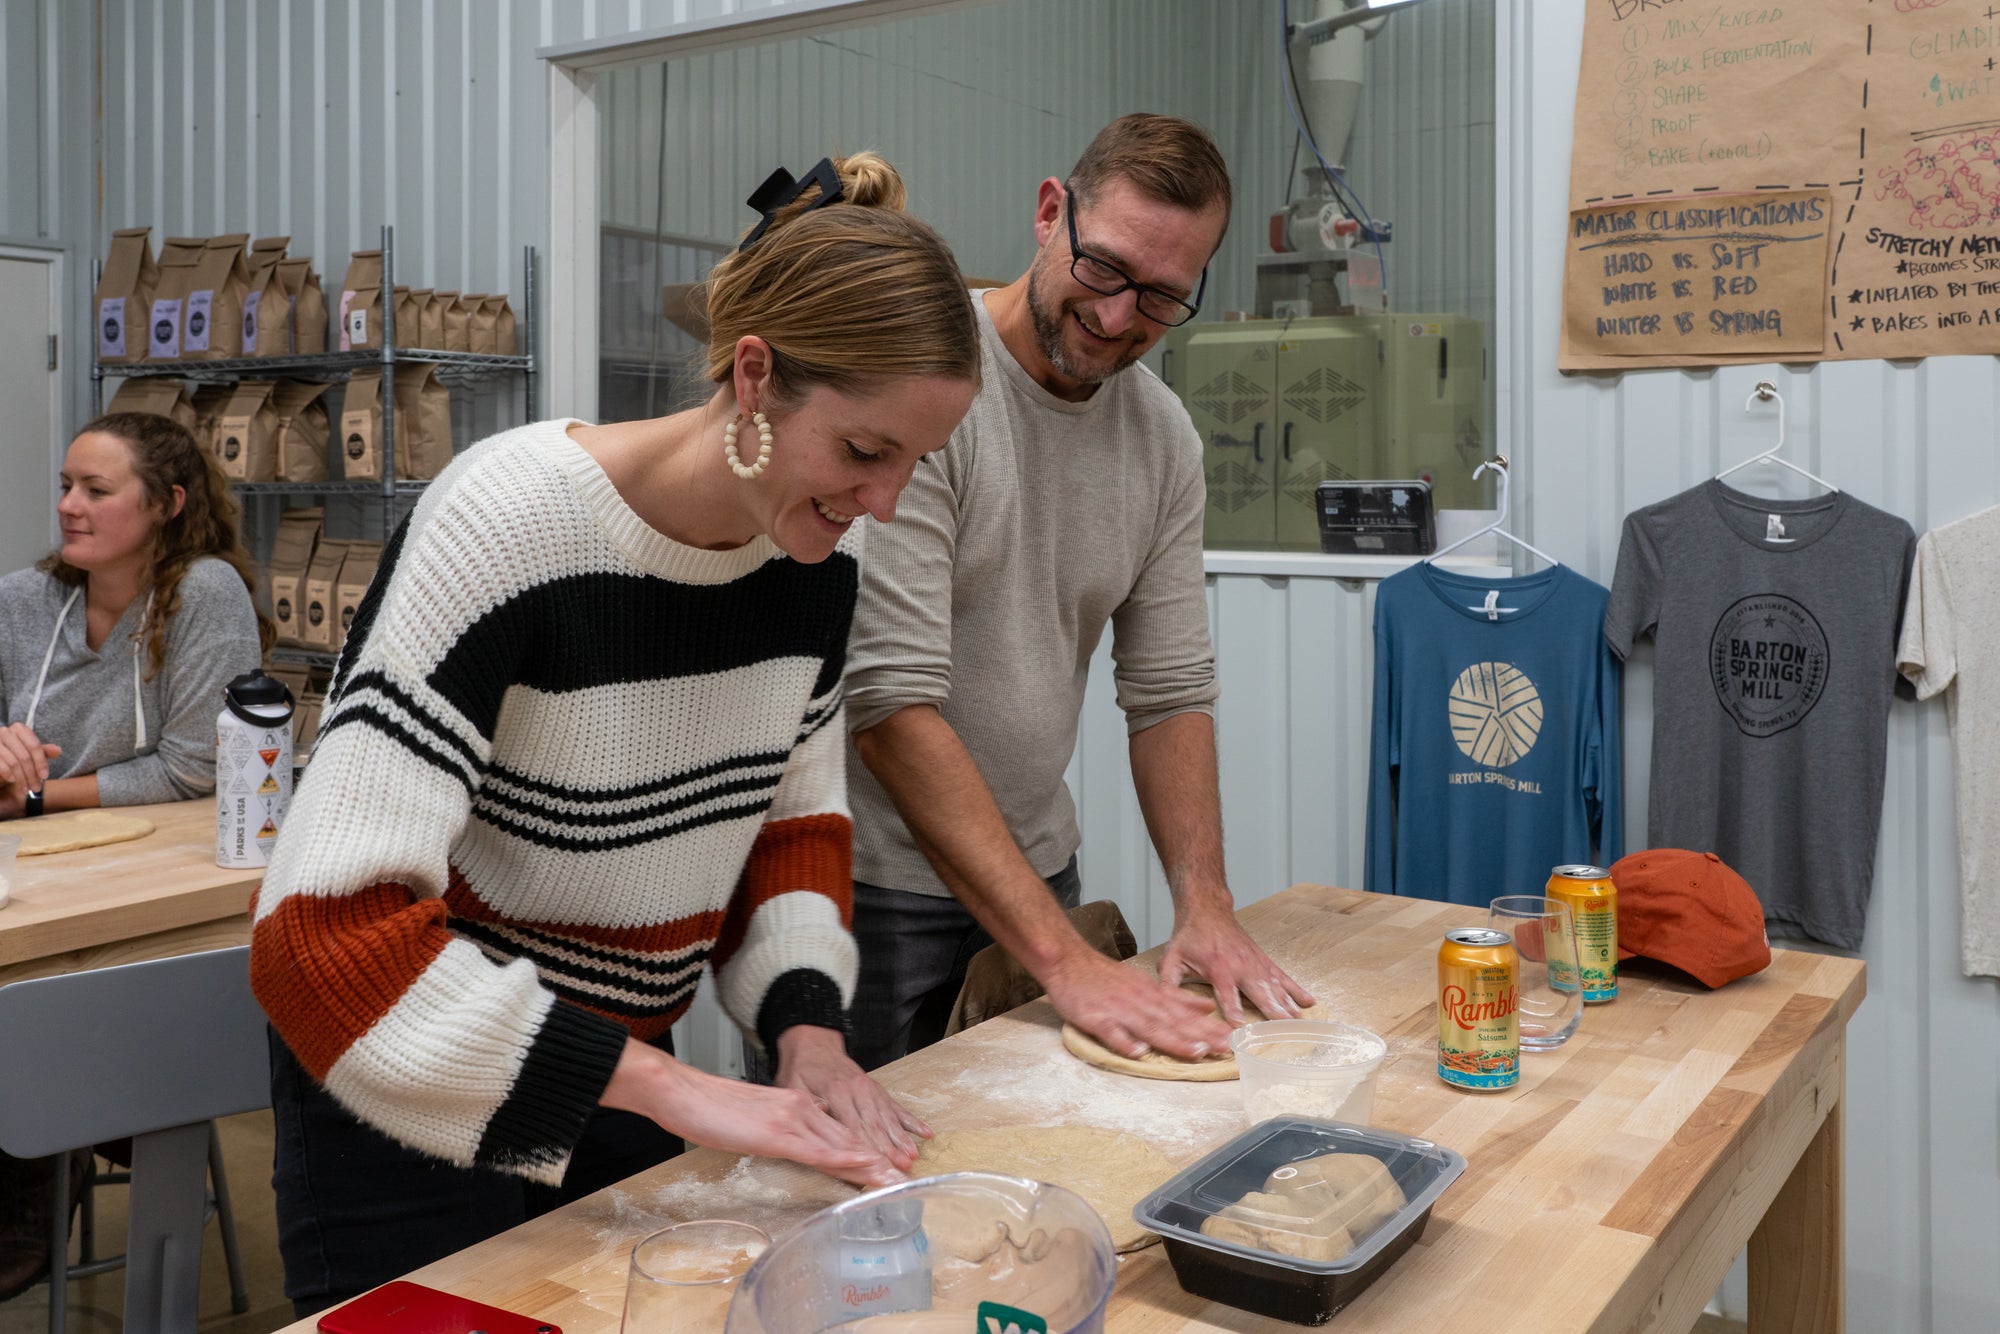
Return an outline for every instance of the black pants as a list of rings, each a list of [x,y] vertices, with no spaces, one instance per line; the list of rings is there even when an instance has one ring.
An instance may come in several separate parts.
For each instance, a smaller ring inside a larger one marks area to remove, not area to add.
[[[853,928],[860,955],[859,979],[851,1011],[850,1058],[870,1071],[941,1039],[972,957],[995,942],[955,897],[926,895],[855,882]],[[1075,856],[1064,868],[1046,881],[1057,904],[1066,911],[1080,903],[1082,886]]]
[[[286,1292],[299,1319],[492,1236],[558,1206],[656,1165],[684,1151],[681,1139],[638,1114],[601,1108],[590,1119],[561,1186],[551,1187],[498,1171],[456,1167],[405,1147],[347,1112],[302,1067],[274,1031],[270,1036],[275,1143],[273,1181]],[[670,1036],[664,1035],[653,1044],[671,1053]]]

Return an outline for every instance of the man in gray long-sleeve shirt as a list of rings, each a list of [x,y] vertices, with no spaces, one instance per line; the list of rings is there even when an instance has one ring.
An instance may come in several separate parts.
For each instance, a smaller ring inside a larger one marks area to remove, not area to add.
[[[995,938],[1033,974],[1065,1017],[1118,1051],[1200,1057],[1224,1046],[1229,1027],[1171,984],[1192,974],[1213,984],[1229,1023],[1242,1021],[1238,992],[1275,1017],[1311,1000],[1238,927],[1224,877],[1212,713],[1215,690],[1200,542],[1205,497],[1199,438],[1173,394],[1135,361],[1170,327],[1192,317],[1229,216],[1228,172],[1205,131],[1169,116],[1123,117],[1098,135],[1065,182],[1051,177],[1038,188],[1036,261],[1013,285],[974,295],[984,338],[983,389],[947,448],[922,460],[891,524],[869,532],[846,679],[849,721],[860,763],[850,765],[861,976],[852,1014],[854,1058],[868,1069],[905,1054],[919,1013],[949,1008],[971,955]],[[1061,911],[1081,897],[1074,864],[1080,838],[1063,774],[1074,749],[1088,665],[1108,620],[1138,799],[1175,900],[1176,926],[1156,982],[1089,949]]]

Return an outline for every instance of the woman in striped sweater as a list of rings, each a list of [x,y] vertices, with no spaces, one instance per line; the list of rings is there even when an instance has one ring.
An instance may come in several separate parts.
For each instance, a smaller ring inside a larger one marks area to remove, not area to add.
[[[901,180],[867,153],[822,167],[801,186],[775,176],[753,199],[766,218],[708,280],[710,399],[672,417],[615,425],[544,421],[485,440],[452,463],[394,537],[348,635],[317,744],[254,908],[253,984],[273,1024],[278,1208],[289,1295],[304,1315],[678,1153],[682,1141],[797,1161],[869,1186],[898,1179],[926,1130],[846,1057],[842,1032],[855,981],[841,679],[865,525],[889,520],[920,455],[943,445],[978,388],[977,330],[957,264],[933,231],[903,213]],[[668,1033],[709,969],[724,1009],[778,1068],[775,1088],[708,1076],[672,1059]]]

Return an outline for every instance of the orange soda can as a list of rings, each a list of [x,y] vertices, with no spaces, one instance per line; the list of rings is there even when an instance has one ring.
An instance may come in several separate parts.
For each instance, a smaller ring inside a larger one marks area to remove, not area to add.
[[[1448,931],[1438,953],[1438,1075],[1445,1083],[1469,1090],[1496,1090],[1515,1086],[1520,1074],[1519,1013],[1519,958],[1509,933],[1483,928],[1464,928]]]
[[[1577,864],[1554,866],[1546,888],[1547,896],[1570,905],[1579,947],[1580,980],[1584,1002],[1592,1004],[1607,1002],[1616,998],[1618,952],[1616,915],[1617,897],[1615,884],[1604,867]],[[1575,991],[1578,979],[1559,979],[1552,963],[1550,984],[1558,990]]]

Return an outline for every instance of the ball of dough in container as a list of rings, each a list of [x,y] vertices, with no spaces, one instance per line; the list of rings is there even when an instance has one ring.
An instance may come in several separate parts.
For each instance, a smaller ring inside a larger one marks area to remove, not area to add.
[[[1294,1196],[1252,1191],[1204,1221],[1200,1231],[1211,1238],[1316,1262],[1334,1262],[1344,1257],[1354,1247],[1351,1233],[1332,1219],[1312,1217],[1303,1211],[1311,1207]]]
[[[1327,1215],[1357,1239],[1365,1238],[1391,1219],[1408,1203],[1405,1194],[1381,1161],[1365,1153],[1333,1152],[1275,1169],[1265,1184],[1266,1191],[1297,1199],[1308,1212]]]

